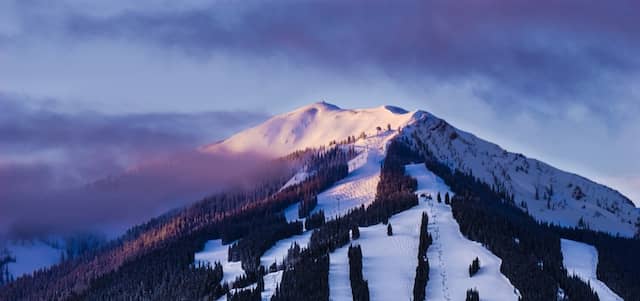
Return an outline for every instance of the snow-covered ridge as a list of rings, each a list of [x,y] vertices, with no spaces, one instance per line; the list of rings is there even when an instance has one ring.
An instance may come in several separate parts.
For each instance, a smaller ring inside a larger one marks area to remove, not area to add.
[[[386,130],[390,127],[395,130],[406,125],[414,120],[417,112],[409,112],[403,109],[391,106],[382,106],[377,108],[352,110],[342,109],[334,105],[323,102],[319,102],[303,107],[291,112],[275,116],[262,124],[239,133],[221,142],[204,146],[200,150],[207,152],[227,151],[236,153],[241,152],[254,151],[273,156],[282,156],[297,150],[326,146],[332,141],[341,141],[353,136],[358,137],[363,133],[369,136],[378,134],[378,128]]]
[[[538,220],[549,222],[568,227],[580,227],[633,237],[637,230],[635,224],[640,219],[640,210],[626,197],[617,191],[575,174],[561,170],[535,159],[528,158],[521,154],[508,152],[497,145],[479,138],[467,132],[457,129],[441,119],[429,114],[423,114],[420,118],[403,130],[403,135],[409,138],[419,148],[418,144],[425,145],[436,159],[452,168],[471,173],[485,182],[507,191],[514,196],[514,201]]]

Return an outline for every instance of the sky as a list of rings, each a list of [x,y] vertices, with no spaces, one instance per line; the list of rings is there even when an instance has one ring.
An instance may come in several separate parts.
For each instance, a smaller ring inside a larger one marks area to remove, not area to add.
[[[611,186],[640,204],[640,79],[640,3],[636,1],[599,2],[490,0],[486,1],[333,1],[294,0],[80,1],[0,0],[0,193],[5,209],[21,201],[18,193],[38,187],[68,187],[115,175],[143,160],[162,157],[221,139],[239,130],[312,102],[324,100],[345,108],[371,107],[385,104],[428,111],[461,128],[504,147]]]

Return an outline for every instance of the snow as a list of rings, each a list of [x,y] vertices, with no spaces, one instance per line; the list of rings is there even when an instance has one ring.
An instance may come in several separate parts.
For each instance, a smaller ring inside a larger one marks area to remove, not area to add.
[[[8,270],[15,278],[32,273],[37,270],[49,267],[56,264],[60,261],[62,250],[53,247],[45,242],[38,240],[22,242],[11,242],[7,243],[6,248],[16,260],[16,263],[8,263]]]
[[[458,223],[453,217],[450,206],[443,203],[438,203],[434,200],[421,199],[419,206],[409,211],[425,210],[429,217],[429,232],[433,238],[433,243],[426,252],[430,266],[429,280],[427,284],[427,300],[464,300],[467,288],[477,288],[482,300],[518,300],[517,291],[509,281],[500,271],[501,259],[496,256],[479,243],[466,239],[460,231]],[[423,164],[407,165],[406,170],[408,174],[418,180],[418,187],[417,194],[427,193],[433,195],[447,192],[452,193],[443,181],[432,173]],[[480,272],[469,278],[468,268],[475,256],[479,258],[481,266]],[[395,216],[391,220],[395,232],[397,227],[394,219],[400,218],[404,212]],[[393,261],[393,265],[398,265],[399,261]],[[401,219],[403,223],[409,221]]]
[[[294,111],[276,116],[258,126],[239,133],[222,142],[205,146],[200,150],[207,152],[227,151],[236,153],[257,151],[277,157],[286,155],[296,150],[326,146],[333,140],[340,141],[350,136],[358,136],[363,132],[370,136],[377,134],[377,126],[386,130],[388,124],[394,130],[407,124],[413,117],[412,113],[390,107],[380,107],[369,109],[347,110],[325,103],[314,103]]]
[[[402,212],[391,217],[389,221],[393,228],[393,236],[387,236],[387,225],[380,224],[360,229],[361,238],[357,241],[361,246],[363,255],[363,277],[368,280],[371,300],[411,300],[413,296],[413,288],[417,261],[421,215],[425,209],[424,204]]]
[[[297,185],[297,184],[301,183],[307,179],[310,175],[307,171],[303,170],[297,172],[291,179],[286,182],[280,190],[281,191],[291,186]]]
[[[334,301],[345,300],[343,301],[353,300],[349,272],[350,269],[349,264],[348,253],[349,245],[347,245],[337,249],[332,253],[330,255],[329,278],[329,290],[330,301]],[[357,244],[357,240],[353,244]]]
[[[597,293],[601,301],[619,301],[623,300],[610,289],[604,283],[597,279],[597,275],[598,253],[596,248],[591,245],[575,241],[565,239],[561,239],[561,248],[563,256],[563,263],[565,267],[570,275],[576,275],[583,281],[588,283]]]
[[[318,195],[318,204],[313,213],[324,210],[326,218],[333,218],[344,215],[351,209],[363,205],[367,206],[374,201],[377,187],[380,175],[380,167],[386,153],[386,147],[390,140],[397,136],[397,131],[391,131],[372,136],[356,142],[355,147],[362,152],[348,163],[350,172],[348,176],[334,185],[334,186]]]
[[[231,283],[239,276],[244,275],[244,270],[242,269],[241,262],[228,262],[228,245],[223,245],[221,238],[216,240],[211,240],[205,243],[204,249],[194,255],[195,263],[196,265],[201,264],[210,264],[212,267],[217,262],[222,263],[223,273],[223,278],[221,282]]]
[[[295,203],[285,208],[284,213],[286,220],[289,222],[300,220],[302,220],[304,223],[304,219],[299,219],[298,211],[299,203]]]
[[[264,290],[261,295],[262,299],[262,300],[267,301],[271,300],[271,298],[275,293],[275,291],[279,284],[282,278],[283,272],[284,271],[279,271],[271,273],[270,273],[266,275],[263,277],[264,283]]]
[[[264,253],[260,260],[261,264],[268,270],[268,269],[272,263],[276,262],[280,264],[286,256],[290,247],[296,242],[302,249],[307,246],[312,233],[312,231],[307,231],[301,234],[293,236],[279,241],[271,248]]]
[[[509,192],[514,194],[516,203],[525,202],[531,215],[538,220],[575,228],[582,217],[589,228],[629,237],[634,235],[636,230],[634,224],[640,216],[640,210],[625,196],[610,188],[574,174],[560,170],[542,162],[519,154],[508,152],[497,145],[481,139],[469,133],[457,129],[444,121],[426,112],[419,116],[416,112],[415,122],[405,127],[402,134],[406,137],[411,137],[415,133],[426,144],[437,159],[450,167],[465,171],[489,184],[502,183]],[[548,204],[544,197],[545,189],[553,187],[553,193]],[[540,196],[536,200],[536,187]]]

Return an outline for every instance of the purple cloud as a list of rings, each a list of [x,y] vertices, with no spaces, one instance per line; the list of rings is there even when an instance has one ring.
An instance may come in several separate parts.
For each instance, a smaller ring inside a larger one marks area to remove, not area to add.
[[[266,118],[266,114],[253,112],[215,112],[191,114],[147,114],[107,115],[95,112],[63,113],[47,109],[51,105],[36,107],[24,105],[19,97],[1,94],[0,107],[4,109],[0,123],[0,224],[0,238],[4,235],[28,237],[38,234],[70,232],[84,228],[103,231],[105,226],[125,227],[162,213],[171,208],[184,205],[226,186],[242,185],[246,179],[256,179],[249,175],[264,176],[260,170],[262,158],[249,154],[207,156],[194,151],[196,147],[225,137],[241,129],[257,123]]]

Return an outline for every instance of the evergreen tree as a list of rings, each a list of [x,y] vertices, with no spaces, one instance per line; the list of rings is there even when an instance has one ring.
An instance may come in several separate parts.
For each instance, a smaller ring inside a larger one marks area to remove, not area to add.
[[[439,191],[437,194],[437,202],[440,203],[442,202],[442,199]]]
[[[480,268],[480,264],[479,259],[477,256],[472,262],[469,267],[469,276],[472,277],[478,272]]]
[[[357,224],[354,224],[352,227],[351,232],[352,240],[356,240],[360,237],[360,233],[359,228]]]
[[[369,301],[369,293],[368,284],[366,280],[364,280],[362,272],[362,255],[361,246],[359,245],[357,246],[349,246],[348,253],[350,272],[350,280],[353,298],[354,301]]]
[[[478,290],[474,288],[472,289],[468,289],[466,292],[466,296],[465,301],[480,301],[479,294]]]
[[[448,192],[446,192],[444,202],[445,200],[445,204],[450,205],[450,196]]]

